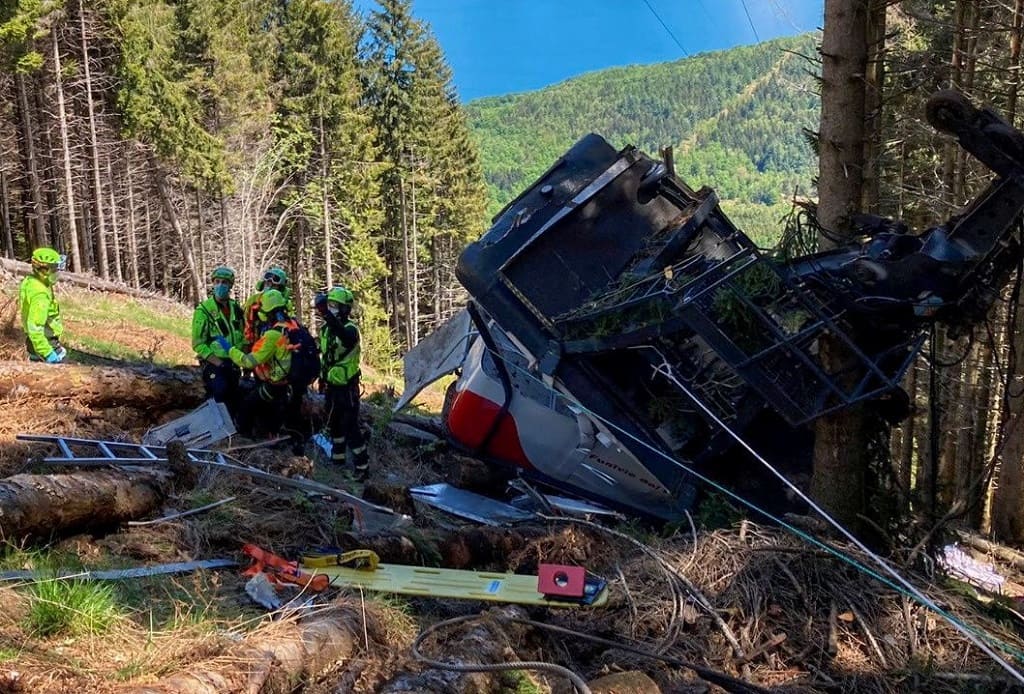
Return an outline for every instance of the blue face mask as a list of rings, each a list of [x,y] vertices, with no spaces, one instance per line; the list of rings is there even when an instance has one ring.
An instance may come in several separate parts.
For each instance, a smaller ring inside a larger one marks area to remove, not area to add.
[[[213,295],[215,299],[219,300],[223,300],[227,299],[230,293],[231,287],[225,284],[218,284],[213,287]]]

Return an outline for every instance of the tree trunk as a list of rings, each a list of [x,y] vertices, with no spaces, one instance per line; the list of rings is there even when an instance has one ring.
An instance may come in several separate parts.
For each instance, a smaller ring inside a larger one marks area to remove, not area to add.
[[[11,222],[10,218],[8,177],[5,169],[0,168],[0,229],[2,233],[5,245],[5,254],[7,258],[13,259],[15,256],[15,250]]]
[[[27,537],[44,539],[71,531],[77,532],[97,528],[108,528],[146,515],[159,507],[168,493],[173,476],[168,468],[158,470],[104,470],[46,475],[20,474],[0,480],[0,533],[5,541],[16,545]]]
[[[862,200],[864,163],[865,91],[864,78],[867,60],[867,8],[863,0],[826,0],[824,31],[821,51],[823,62],[820,131],[819,220],[824,227],[843,237],[850,235],[850,215],[856,212]],[[853,525],[865,507],[865,471],[868,465],[865,429],[867,419],[861,407],[855,407],[841,413],[820,418],[816,426],[814,465],[811,487],[813,497],[841,523]],[[822,341],[822,362],[835,374],[846,357],[837,344]],[[823,237],[818,244],[823,248],[829,248],[832,242]]]
[[[34,140],[34,129],[31,122],[25,74],[16,71],[14,79],[18,95],[18,102],[20,114],[20,122],[22,130],[22,149],[29,181],[29,190],[32,202],[32,206],[28,216],[29,222],[26,229],[26,239],[32,249],[42,246],[49,245],[44,224],[44,210],[42,196],[42,191],[38,169],[38,162]]]
[[[163,172],[158,162],[150,155],[150,162],[154,180],[163,209],[171,225],[184,257],[190,285],[190,295],[193,303],[198,303],[203,282],[198,272],[196,262],[192,252],[192,247],[181,226],[172,205]],[[169,288],[165,287],[165,291]]]
[[[864,179],[862,208],[864,212],[877,213],[879,204],[880,164],[883,119],[882,114],[885,73],[885,52],[886,10],[889,0],[868,0],[869,4],[867,20],[867,44],[868,48],[867,67],[865,78],[865,126],[866,136],[864,144]]]
[[[63,158],[63,173],[66,201],[70,263],[70,269],[81,272],[83,268],[81,258],[76,220],[76,210],[72,169],[70,142],[68,131],[68,118],[65,105],[65,99],[61,73],[62,71],[56,24],[51,31],[54,68],[54,80],[57,99],[59,128]]]
[[[357,651],[366,632],[376,640],[384,638],[384,631],[371,608],[365,609],[357,602],[338,601],[328,610],[319,610],[315,616],[302,621],[284,620],[249,637],[245,643],[214,661],[165,678],[156,683],[124,689],[126,694],[218,694],[230,692],[247,693],[263,691],[294,691],[297,684],[310,679],[337,661],[350,659]]]
[[[124,277],[122,269],[121,246],[121,238],[120,238],[115,191],[116,186],[110,157],[108,156],[106,161],[109,186],[110,212],[111,216],[110,224],[111,228],[114,260],[114,276],[117,282],[124,282]]]
[[[139,263],[138,232],[135,213],[134,186],[131,168],[131,155],[130,150],[126,151],[125,162],[125,173],[128,198],[127,203],[128,221],[126,230],[129,248],[129,267],[133,286],[136,290],[141,288]]]
[[[189,367],[169,368],[150,366],[135,366],[124,364],[109,368],[65,363],[57,366],[36,362],[9,361],[0,363],[0,401],[9,395],[60,398],[72,398],[90,407],[111,407],[125,405],[140,409],[166,410],[191,408],[199,404],[205,397],[200,374],[197,369]]]
[[[104,279],[109,279],[109,264],[106,237],[106,227],[103,207],[98,136],[90,68],[90,60],[88,48],[84,1],[80,0],[79,7],[79,15],[81,34],[81,45],[89,130],[89,142],[93,179],[93,205],[96,217],[97,245],[98,256],[97,261],[100,276]]]

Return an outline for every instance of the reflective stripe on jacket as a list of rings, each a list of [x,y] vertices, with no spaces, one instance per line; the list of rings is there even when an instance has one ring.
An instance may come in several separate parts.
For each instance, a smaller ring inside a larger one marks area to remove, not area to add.
[[[343,326],[350,336],[354,333],[354,344],[350,348],[346,348],[341,335],[336,335],[329,324],[324,324],[320,336],[320,348],[322,356],[322,375],[327,384],[340,386],[345,385],[354,377],[360,374],[361,344],[358,328],[354,322],[349,321]]]
[[[277,323],[261,335],[253,345],[250,353],[245,353],[237,347],[233,346],[228,355],[233,362],[244,369],[251,369],[259,380],[274,384],[285,383],[291,366],[291,353],[287,336],[284,331],[285,323]]]
[[[22,318],[22,326],[34,352],[39,356],[45,358],[54,350],[49,338],[59,339],[64,334],[59,305],[52,288],[32,273],[21,282],[19,293],[19,301]]]
[[[226,317],[220,306],[213,297],[209,297],[196,306],[192,321],[192,347],[199,359],[205,362],[211,354],[221,358],[227,358],[228,354],[214,339],[223,335],[232,346],[242,348],[245,343],[242,309],[236,300],[228,299],[228,313]]]

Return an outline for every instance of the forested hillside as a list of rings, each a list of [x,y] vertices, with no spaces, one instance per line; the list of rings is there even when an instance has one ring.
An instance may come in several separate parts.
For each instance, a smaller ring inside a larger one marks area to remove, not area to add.
[[[819,105],[812,74],[818,67],[808,58],[815,55],[817,37],[806,35],[713,53],[703,54],[671,63],[610,69],[588,74],[539,91],[477,100],[467,106],[470,124],[478,140],[493,214],[578,139],[591,131],[601,134],[618,148],[630,143],[653,155],[669,144],[675,149],[677,171],[694,186],[712,185],[738,218],[763,223],[774,215],[764,207],[788,200],[797,188],[807,195],[816,170],[816,157],[802,129],[816,130]],[[758,229],[747,229],[759,237]]]
[[[384,0],[364,19],[347,2],[240,0],[98,0],[94,2],[17,2],[0,4],[0,242],[5,256],[26,259],[33,248],[49,244],[68,254],[71,268],[187,300],[205,295],[209,270],[224,263],[239,271],[236,293],[244,299],[262,272],[274,264],[287,268],[302,311],[316,289],[339,282],[351,287],[358,298],[370,358],[384,358],[451,313],[459,295],[451,266],[468,235],[477,234],[485,219],[480,166],[440,48],[425,26],[413,17],[409,0]]]

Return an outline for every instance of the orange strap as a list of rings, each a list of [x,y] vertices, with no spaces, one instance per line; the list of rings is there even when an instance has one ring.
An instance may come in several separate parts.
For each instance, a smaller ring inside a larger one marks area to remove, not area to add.
[[[323,574],[312,575],[299,570],[297,562],[287,560],[252,544],[243,545],[242,551],[253,559],[253,564],[242,572],[243,576],[251,577],[258,573],[266,573],[269,580],[273,583],[289,583],[309,588],[316,592],[321,592],[330,586],[330,577]]]

